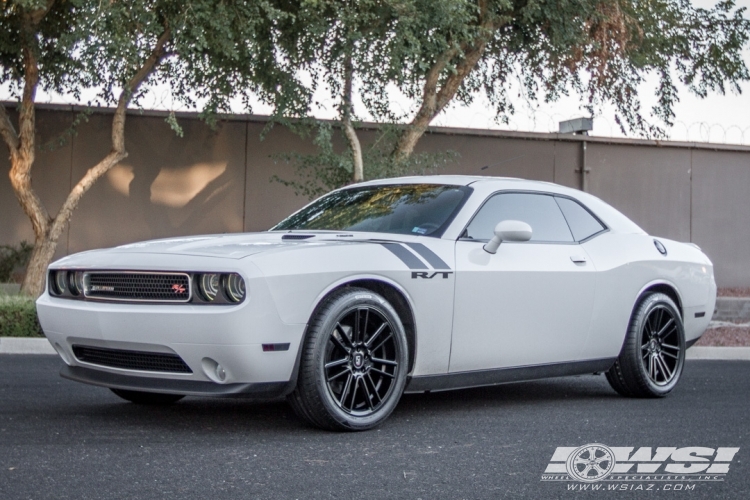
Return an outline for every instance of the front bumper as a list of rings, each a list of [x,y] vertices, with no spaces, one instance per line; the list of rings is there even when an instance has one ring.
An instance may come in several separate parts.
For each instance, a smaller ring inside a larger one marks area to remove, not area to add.
[[[243,303],[236,306],[121,304],[61,299],[44,294],[37,301],[38,316],[46,336],[68,366],[63,372],[63,376],[79,381],[103,386],[145,391],[200,395],[272,395],[293,379],[300,344],[305,328],[305,324],[287,324],[282,322],[270,297],[260,280],[254,280],[253,295]],[[193,373],[176,373],[125,369],[85,362],[77,358],[73,350],[74,345],[90,347],[178,355]],[[264,344],[289,345],[288,350],[264,350]],[[213,374],[217,362],[227,376],[221,381]]]
[[[293,382],[238,383],[220,384],[210,382],[191,380],[178,380],[113,373],[81,366],[64,366],[59,374],[64,378],[88,384],[110,388],[157,393],[237,398],[270,399],[285,396],[293,390]]]

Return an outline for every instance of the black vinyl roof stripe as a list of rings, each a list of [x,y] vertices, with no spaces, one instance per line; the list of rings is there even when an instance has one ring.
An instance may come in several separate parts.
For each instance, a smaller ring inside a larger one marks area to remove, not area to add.
[[[399,244],[393,243],[381,243],[381,245],[390,251],[411,269],[428,269],[428,267],[418,258],[408,250]]]
[[[422,243],[405,243],[415,251],[430,264],[433,268],[438,269],[451,269],[451,267],[445,262],[436,254]]]

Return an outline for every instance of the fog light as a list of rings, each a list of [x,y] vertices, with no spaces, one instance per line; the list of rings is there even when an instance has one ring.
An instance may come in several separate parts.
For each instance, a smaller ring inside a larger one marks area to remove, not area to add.
[[[223,367],[219,364],[217,364],[215,371],[215,373],[218,379],[222,382],[226,380],[226,373]]]
[[[225,368],[216,361],[210,358],[206,357],[201,360],[201,364],[204,372],[207,377],[212,381],[216,383],[223,383],[229,378]]]

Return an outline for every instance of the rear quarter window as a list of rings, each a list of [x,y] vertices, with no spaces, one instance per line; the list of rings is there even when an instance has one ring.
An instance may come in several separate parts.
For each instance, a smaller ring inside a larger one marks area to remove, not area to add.
[[[555,200],[560,208],[576,241],[581,241],[603,231],[607,228],[585,208],[580,204],[572,199],[559,197],[555,196]]]

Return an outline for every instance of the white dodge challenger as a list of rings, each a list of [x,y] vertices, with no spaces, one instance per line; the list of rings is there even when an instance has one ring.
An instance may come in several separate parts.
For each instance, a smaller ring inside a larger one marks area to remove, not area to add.
[[[430,176],[373,181],[333,191],[299,210],[267,232],[164,239],[75,254],[51,264],[45,293],[36,302],[43,331],[64,362],[62,377],[104,387],[133,403],[173,403],[186,395],[265,398],[286,397],[300,417],[313,425],[332,430],[367,430],[381,423],[392,413],[403,393],[454,389],[559,376],[602,373],[619,394],[634,397],[660,397],[673,390],[682,373],[686,350],[704,333],[714,309],[716,292],[712,263],[696,245],[649,236],[627,217],[594,196],[550,183],[492,177]]]

